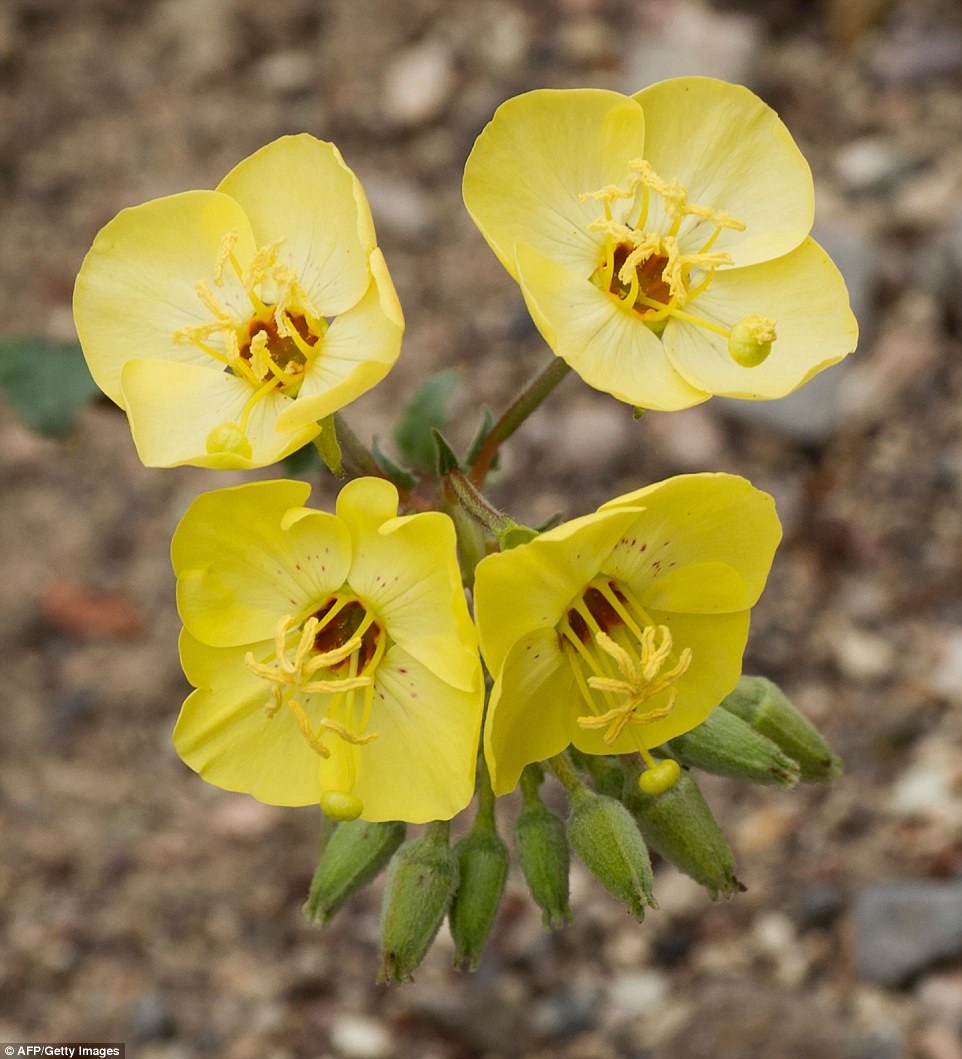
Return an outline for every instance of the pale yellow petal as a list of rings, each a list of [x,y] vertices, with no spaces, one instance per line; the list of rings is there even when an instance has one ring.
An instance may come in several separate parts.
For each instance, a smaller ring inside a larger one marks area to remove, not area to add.
[[[155,200],[122,211],[98,233],[77,277],[74,294],[74,319],[87,362],[95,381],[113,402],[125,407],[121,386],[122,367],[132,359],[172,360],[189,364],[211,365],[217,362],[190,342],[173,340],[178,329],[209,323],[215,318],[198,296],[195,285],[205,279],[224,308],[240,319],[250,311],[232,269],[225,270],[223,287],[214,284],[214,271],[225,237],[232,232],[238,237],[233,250],[238,261],[245,265],[254,251],[253,237],[244,211],[229,197],[214,191],[191,191]]]
[[[550,347],[588,384],[634,406],[668,411],[690,407],[706,400],[709,395],[691,385],[673,368],[660,341],[635,312],[620,305],[614,297],[530,247],[522,245],[517,248],[519,282],[532,318]]]
[[[692,384],[718,395],[756,399],[771,399],[787,395],[821,370],[837,362],[856,348],[858,331],[843,278],[830,258],[814,240],[807,239],[800,247],[781,258],[747,268],[719,270],[706,290],[687,306],[691,313],[728,328],[754,313],[775,320],[777,337],[766,360],[756,367],[740,367],[728,352],[727,339],[687,321],[672,319],[667,326],[663,338],[665,348],[678,372]]]
[[[634,95],[646,114],[645,157],[662,180],[677,180],[687,190],[690,202],[732,215],[746,224],[745,231],[723,230],[711,250],[731,252],[736,267],[777,258],[798,246],[809,233],[814,217],[814,191],[810,169],[785,125],[771,108],[746,88],[710,78],[686,77],[656,83]],[[713,224],[688,220],[682,228],[683,249],[691,254],[715,232]],[[667,230],[656,201],[651,215],[656,230]]]
[[[525,765],[548,758],[564,750],[575,736],[576,718],[585,711],[572,671],[561,652],[555,629],[537,629],[521,638],[510,650],[492,691],[485,722],[484,750],[495,794],[501,796],[513,790]]]
[[[394,364],[399,354],[404,327],[403,314],[380,249],[371,253],[371,282],[367,292],[358,304],[337,317],[320,342],[319,352],[309,367],[295,402],[283,411],[277,421],[278,430],[289,430],[321,420],[349,403],[383,379]]]
[[[474,589],[474,607],[483,654],[490,672],[496,675],[514,644],[534,629],[555,626],[596,575],[624,532],[637,518],[636,510],[592,514],[571,520],[540,535],[530,542],[512,549],[487,556],[477,565]]]
[[[258,247],[282,240],[278,260],[295,271],[299,281],[320,312],[327,317],[350,309],[364,294],[369,284],[368,259],[376,241],[368,203],[359,182],[334,145],[304,133],[275,140],[239,163],[220,183],[217,190],[234,198],[248,215]]]
[[[174,745],[183,760],[209,783],[228,790],[248,793],[264,803],[289,806],[315,804],[319,801],[318,755],[310,748],[286,706],[270,718],[265,710],[271,698],[270,685],[250,672],[244,662],[244,653],[258,644],[229,648],[212,648],[199,643],[184,630],[180,644],[183,667],[198,687],[185,701],[173,734]]]
[[[643,153],[646,125],[641,108],[628,98],[614,92],[592,89],[538,90],[515,97],[502,104],[477,140],[465,166],[463,189],[465,205],[479,229],[510,274],[517,278],[514,254],[515,243],[527,243],[586,279],[598,264],[603,238],[587,229],[604,212],[596,200],[579,201],[579,196],[612,184],[624,185],[628,177],[627,162]],[[624,210],[620,203],[615,205],[619,218]]]
[[[202,642],[217,646],[233,646],[271,638],[283,616],[302,617],[308,609],[342,587],[349,569],[351,551],[348,530],[337,517],[320,511],[306,512],[299,508],[310,492],[306,483],[283,480],[254,483],[200,494],[193,502],[175,532],[170,552],[177,580],[178,609],[187,629]]]
[[[453,689],[398,646],[393,646],[377,668],[371,717],[365,731],[378,737],[364,746],[350,748],[331,738],[332,759],[320,763],[321,786],[337,786],[345,768],[336,758],[350,752],[355,776],[352,793],[363,801],[362,818],[370,820],[399,819],[414,823],[451,818],[469,803],[473,795],[483,699],[482,683],[470,692]]]
[[[246,405],[255,392],[250,384],[215,367],[159,361],[133,360],[122,371],[122,391],[135,444],[141,459],[146,466],[167,467],[186,464],[216,468],[245,468],[265,466],[274,463],[300,448],[320,432],[316,422],[282,434],[276,426],[279,417],[292,400],[277,392],[264,396],[252,407],[246,427],[246,436],[251,448],[249,456],[243,452],[208,452],[207,440],[212,431],[226,423],[238,424]]]
[[[715,614],[745,610],[757,601],[766,581],[782,531],[772,498],[739,476],[708,473],[678,476],[633,492],[603,505],[602,511],[643,509],[622,535],[603,564],[603,572],[627,584],[645,608],[704,614]]]

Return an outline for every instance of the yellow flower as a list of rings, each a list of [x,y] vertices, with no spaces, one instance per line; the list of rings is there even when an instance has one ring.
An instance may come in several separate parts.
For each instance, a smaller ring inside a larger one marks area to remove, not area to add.
[[[123,210],[98,234],[78,274],[74,298],[75,323],[93,377],[107,396],[127,412],[138,454],[148,466],[248,467],[270,465],[317,436],[320,421],[382,380],[396,360],[405,324],[375,233],[364,191],[334,145],[303,134],[277,139],[237,165],[215,189],[184,192]]]
[[[813,185],[809,168],[779,117],[746,88],[707,78],[687,77],[658,83],[630,97],[603,90],[538,90],[503,103],[479,138],[464,168],[464,201],[478,228],[521,289],[534,321],[551,348],[589,384],[635,406],[666,410],[685,408],[717,394],[746,398],[780,398],[854,349],[858,334],[844,282],[828,256],[808,235],[813,221]]]
[[[205,493],[192,504],[173,537],[172,554],[182,620],[181,659],[187,678],[197,688],[185,702],[173,736],[176,747],[185,762],[216,786],[249,793],[263,802],[284,805],[318,804],[333,817],[421,822],[452,817],[471,800],[483,702],[483,683],[475,633],[468,614],[456,559],[454,527],[447,515],[434,512],[397,517],[398,491],[385,480],[363,477],[343,487],[334,515],[302,507],[310,487],[290,480],[261,482]]]
[[[495,680],[485,724],[484,747],[496,794],[510,792],[526,764],[551,757],[571,744],[589,754],[642,753],[697,726],[737,683],[749,625],[749,612],[762,591],[781,532],[772,499],[742,478],[724,474],[700,474],[676,477],[612,500],[593,514],[565,523],[514,549],[484,558],[476,570],[475,609],[483,657]]]

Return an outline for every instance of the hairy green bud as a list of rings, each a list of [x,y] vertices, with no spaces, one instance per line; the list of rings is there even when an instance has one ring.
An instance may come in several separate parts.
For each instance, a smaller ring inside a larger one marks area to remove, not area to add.
[[[404,840],[407,825],[400,821],[374,822],[355,820],[337,825],[320,858],[313,877],[304,911],[308,918],[320,925],[326,924],[346,901],[378,875]]]
[[[460,881],[449,911],[449,924],[455,944],[455,965],[467,959],[471,970],[476,968],[484,945],[491,930],[504,892],[509,870],[509,855],[507,847],[492,826],[478,820],[472,830],[455,844],[454,851],[458,860]]]
[[[801,780],[805,782],[830,783],[842,774],[842,762],[832,751],[819,732],[772,681],[762,677],[743,676],[734,691],[722,701],[721,705],[730,712],[740,717],[754,729],[774,742],[782,751],[799,764]]]
[[[737,714],[717,707],[699,726],[667,743],[670,750],[683,764],[698,767],[708,772],[762,784],[791,788],[797,783],[801,771],[798,763],[786,755],[774,741],[757,731]]]
[[[567,822],[567,834],[571,846],[588,868],[616,898],[623,902],[634,917],[642,921],[646,907],[657,907],[653,895],[653,874],[647,848],[631,815],[621,802],[581,787],[570,792],[572,807]]]
[[[411,979],[435,937],[456,891],[459,879],[458,857],[448,844],[448,822],[437,822],[428,826],[421,836],[403,845],[394,855],[389,865],[382,906],[381,927],[381,966],[378,981],[399,982]]]
[[[663,857],[706,888],[713,900],[745,889],[735,876],[732,853],[699,788],[688,770],[683,768],[674,786],[656,795],[644,794],[635,782],[626,782],[625,801],[646,841]]]
[[[573,920],[569,902],[569,873],[570,859],[568,842],[564,822],[535,795],[529,798],[526,794],[524,807],[514,821],[513,832],[514,844],[518,854],[523,875],[533,898],[541,909],[544,928],[557,928]]]

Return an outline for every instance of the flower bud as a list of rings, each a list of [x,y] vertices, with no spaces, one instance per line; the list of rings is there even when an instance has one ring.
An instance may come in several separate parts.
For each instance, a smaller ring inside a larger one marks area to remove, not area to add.
[[[326,924],[347,900],[377,876],[404,840],[406,825],[400,821],[374,822],[356,820],[338,824],[321,856],[314,874],[304,912],[312,921],[320,925]]]
[[[448,844],[446,822],[443,827],[430,824],[422,835],[400,847],[390,862],[382,905],[381,930],[381,966],[378,980],[398,982],[410,979],[424,957],[438,931],[457,888],[459,877],[458,857]]]
[[[762,784],[791,788],[798,782],[800,770],[798,763],[789,757],[770,739],[758,732],[739,716],[727,710],[716,708],[699,726],[670,741],[668,745],[673,755],[686,765],[698,767],[708,772]]]
[[[523,874],[532,896],[541,909],[545,928],[557,928],[573,919],[569,904],[569,846],[563,821],[535,795],[525,798],[525,803],[514,824],[513,835]]]
[[[467,958],[471,971],[476,968],[480,955],[494,922],[507,880],[509,868],[509,856],[507,847],[493,828],[477,820],[472,830],[456,843],[454,849],[459,865],[459,884],[449,911],[449,925],[455,944],[455,966]]]
[[[777,744],[782,751],[799,764],[801,781],[808,782],[829,783],[842,774],[842,762],[831,750],[817,729],[797,709],[774,683],[762,677],[743,677],[734,691],[722,701],[722,706],[748,723],[751,727]]]
[[[647,848],[631,815],[620,802],[582,787],[569,792],[572,802],[572,809],[567,821],[567,834],[571,846],[589,869],[609,891],[626,905],[633,916],[641,922],[646,907],[657,907],[653,895],[653,874]]]
[[[672,787],[656,795],[645,794],[636,784],[626,784],[625,802],[633,815],[644,838],[660,855],[706,888],[713,900],[744,889],[735,876],[732,853],[701,792],[688,770],[683,770]]]

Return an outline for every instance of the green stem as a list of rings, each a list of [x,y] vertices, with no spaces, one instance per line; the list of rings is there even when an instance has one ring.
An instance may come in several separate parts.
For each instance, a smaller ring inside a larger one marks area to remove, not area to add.
[[[478,808],[475,826],[480,826],[489,831],[496,833],[495,812],[495,804],[496,800],[491,783],[486,761],[482,752],[479,763]]]
[[[493,506],[483,495],[474,483],[459,470],[452,470],[446,475],[445,480],[461,506],[465,510],[495,535],[499,535],[514,525],[513,520]]]
[[[480,449],[471,472],[471,480],[477,486],[483,485],[500,445],[513,434],[570,371],[569,365],[560,358],[554,357],[547,367],[531,380],[501,416],[485,439]]]
[[[450,834],[450,820],[431,821],[425,825],[425,837],[429,837],[432,842],[439,845],[448,845]]]
[[[385,477],[369,450],[360,440],[348,424],[340,412],[335,412],[333,416],[337,438],[345,460],[356,473],[378,477]]]
[[[549,758],[548,763],[557,778],[564,788],[567,794],[572,797],[584,788],[584,784],[566,755],[562,753]]]

